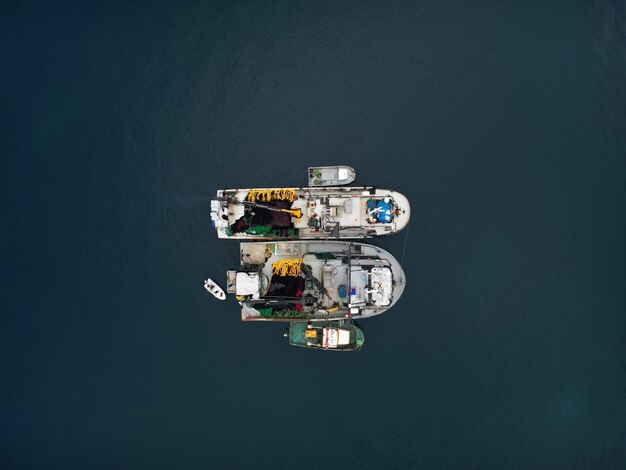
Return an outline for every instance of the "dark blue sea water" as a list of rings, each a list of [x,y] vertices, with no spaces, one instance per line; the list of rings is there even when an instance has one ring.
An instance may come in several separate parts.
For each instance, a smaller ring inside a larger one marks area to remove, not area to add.
[[[5,468],[143,468],[620,469],[626,467],[626,9],[623,1],[455,2],[451,1],[379,2],[7,2],[0,7],[1,301],[0,467]],[[242,324],[235,300],[219,303],[201,288],[204,277],[223,279],[225,269],[238,265],[237,243],[217,240],[210,226],[208,202],[218,187],[302,186],[308,165],[347,164],[357,168],[357,183],[395,188],[410,197],[414,215],[408,232],[376,242],[404,260],[408,288],[398,305],[384,315],[360,323],[368,339],[361,353],[335,354],[289,348],[281,324]]]

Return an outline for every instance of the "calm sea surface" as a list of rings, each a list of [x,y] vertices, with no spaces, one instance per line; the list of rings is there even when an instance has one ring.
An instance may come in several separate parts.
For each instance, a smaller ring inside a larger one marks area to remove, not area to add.
[[[0,466],[4,468],[144,468],[617,469],[626,467],[626,3],[601,1],[454,2],[450,1],[352,2],[10,2],[0,7],[1,311]],[[376,242],[403,260],[409,286],[395,309],[360,324],[368,338],[362,353],[332,354],[289,348],[282,324],[242,324],[235,301],[218,302],[202,289],[202,278],[224,279],[224,270],[238,265],[237,242],[218,241],[210,226],[208,201],[218,187],[303,186],[308,165],[347,164],[357,168],[357,183],[394,188],[409,196],[413,211],[409,231]]]

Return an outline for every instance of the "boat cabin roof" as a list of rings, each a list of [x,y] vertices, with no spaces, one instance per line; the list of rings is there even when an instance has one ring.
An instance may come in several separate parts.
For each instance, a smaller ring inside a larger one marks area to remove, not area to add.
[[[344,346],[350,344],[350,334],[349,330],[335,328],[325,327],[323,330],[323,336],[322,341],[323,347],[328,348],[336,348],[340,346]]]

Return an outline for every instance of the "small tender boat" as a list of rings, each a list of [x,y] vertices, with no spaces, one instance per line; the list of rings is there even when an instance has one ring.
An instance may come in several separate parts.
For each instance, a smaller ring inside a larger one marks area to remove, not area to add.
[[[341,321],[325,321],[327,322],[295,323],[290,323],[288,336],[290,345],[309,348],[336,351],[352,351],[361,349],[364,342],[364,336],[362,331],[351,322]]]
[[[350,184],[355,180],[356,174],[353,168],[346,166],[326,166],[322,167],[309,167],[308,172],[309,187],[330,186],[341,186]]]
[[[210,293],[220,300],[224,300],[226,299],[226,295],[223,289],[216,283],[210,278],[204,281],[204,288]]]

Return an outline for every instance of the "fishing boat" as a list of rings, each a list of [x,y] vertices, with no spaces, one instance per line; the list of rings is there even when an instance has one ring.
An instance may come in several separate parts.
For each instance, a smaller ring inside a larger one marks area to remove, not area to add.
[[[338,351],[353,351],[361,349],[365,339],[362,330],[356,326],[352,322],[344,321],[327,321],[325,322],[313,322],[309,323],[297,322],[293,322],[289,324],[289,332],[285,335],[288,337],[290,345],[315,349]]]
[[[210,293],[220,300],[226,300],[226,295],[224,291],[216,282],[209,278],[204,281],[204,288]]]
[[[346,166],[324,166],[322,167],[309,167],[308,171],[309,179],[309,186],[313,187],[324,186],[341,186],[350,184],[355,180],[356,174],[353,168]]]
[[[242,321],[280,321],[297,322],[338,320],[347,318],[358,319],[368,318],[385,312],[397,302],[405,289],[405,275],[399,262],[389,253],[381,248],[366,244],[342,241],[314,241],[244,242],[240,243],[240,267],[236,269],[227,271],[227,292],[235,294],[239,301]]]
[[[371,187],[307,187],[299,188],[227,189],[217,191],[216,198],[211,201],[211,219],[218,236],[225,239],[266,240],[286,239],[290,240],[341,239],[361,239],[397,233],[408,225],[410,217],[410,206],[406,197],[399,192]]]

